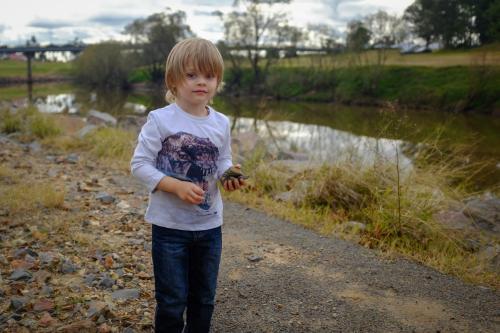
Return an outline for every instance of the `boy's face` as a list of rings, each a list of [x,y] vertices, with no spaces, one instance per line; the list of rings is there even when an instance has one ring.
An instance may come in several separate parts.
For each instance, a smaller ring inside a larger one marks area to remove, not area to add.
[[[197,72],[193,67],[188,67],[183,80],[177,88],[176,97],[179,100],[191,105],[196,106],[202,105],[206,106],[216,93],[217,85],[217,77]]]

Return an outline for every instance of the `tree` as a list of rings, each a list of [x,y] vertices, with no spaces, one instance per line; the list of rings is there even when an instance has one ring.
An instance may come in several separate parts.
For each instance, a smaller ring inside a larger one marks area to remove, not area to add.
[[[404,37],[404,31],[400,31],[404,28],[402,22],[403,20],[397,16],[388,14],[387,12],[380,10],[373,14],[366,16],[363,21],[365,26],[370,32],[371,42],[373,46],[377,46],[385,48],[388,48],[401,41],[402,37]]]
[[[426,44],[426,48],[436,37],[435,33],[436,29],[433,25],[432,1],[434,0],[417,0],[405,10],[403,18],[409,23],[413,33],[419,37],[425,40]]]
[[[500,42],[500,0],[470,0],[475,4],[474,8],[475,22],[475,30],[479,35],[479,37],[481,44],[496,42]]]
[[[189,26],[185,23],[186,19],[186,14],[182,11],[171,12],[154,13],[145,19],[137,19],[125,27],[124,33],[131,35],[133,39],[133,44],[139,45],[139,50],[136,54],[140,65],[147,66],[151,79],[154,81],[162,80],[164,76],[164,67],[165,61],[170,51],[177,42],[183,39],[194,36]]]
[[[272,46],[277,47],[290,40],[293,34],[282,33],[288,29],[287,16],[285,13],[275,10],[275,5],[280,4],[288,4],[291,0],[235,0],[233,5],[234,10],[226,15],[220,14],[224,22],[225,38],[227,47],[232,48],[237,48],[244,52],[251,66],[253,75],[251,87],[252,93],[258,85],[264,82],[270,66],[275,58],[276,54],[271,51],[267,56],[267,60],[264,68],[261,68],[261,61],[266,48]],[[231,51],[232,57],[237,57],[238,51]]]
[[[347,31],[346,44],[347,47],[350,51],[359,52],[365,49],[368,45],[370,41],[371,37],[371,32],[365,27],[361,21],[357,20],[354,20],[348,23]]]
[[[87,47],[75,62],[75,71],[77,82],[91,87],[108,88],[113,87],[122,88],[126,88],[128,84],[127,80],[131,69],[126,57],[122,51],[122,45],[114,42],[104,42],[106,43],[95,44]]]
[[[313,37],[310,39],[319,41],[319,46],[323,49],[327,51],[327,53],[331,53],[338,50],[340,45],[338,41],[340,37],[339,31],[332,27],[323,23],[318,24],[308,24],[308,31],[312,33]]]
[[[414,33],[425,40],[427,45],[434,41],[439,41],[447,48],[463,46],[470,47],[474,42],[475,30],[474,21],[475,23],[474,9],[476,0],[417,0],[406,9],[404,17],[412,26]]]

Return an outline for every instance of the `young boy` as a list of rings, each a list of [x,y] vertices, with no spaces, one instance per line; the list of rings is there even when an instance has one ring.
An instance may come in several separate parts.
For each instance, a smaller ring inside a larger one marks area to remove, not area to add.
[[[149,203],[145,218],[152,226],[152,254],[155,282],[155,297],[157,302],[155,318],[155,332],[182,332],[184,328],[183,312],[187,309],[185,332],[209,332],[213,309],[222,244],[221,233],[223,203],[216,183],[225,171],[232,166],[230,142],[230,128],[228,118],[208,106],[222,80],[223,60],[217,48],[209,41],[198,38],[191,38],[177,43],[167,57],[165,78],[167,87],[167,101],[173,103],[149,113],[148,118],[138,137],[138,143],[131,161],[131,173],[144,183],[150,191]],[[233,191],[245,185],[244,179],[233,179],[223,183],[224,190]]]

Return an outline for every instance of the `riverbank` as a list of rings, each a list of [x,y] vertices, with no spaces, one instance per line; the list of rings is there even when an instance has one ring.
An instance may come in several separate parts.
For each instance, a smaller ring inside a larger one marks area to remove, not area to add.
[[[63,151],[36,140],[27,144],[19,142],[20,135],[0,136],[0,240],[0,329],[4,332],[151,332],[155,308],[153,274],[151,258],[151,227],[142,220],[147,202],[147,189],[132,178],[127,170],[99,159],[96,154],[74,149]],[[410,260],[368,249],[332,236],[324,236],[250,208],[225,200],[223,235],[224,243],[212,330],[223,333],[263,332],[336,332],[367,331],[396,332],[460,331],[497,332],[496,311],[500,296],[496,290],[467,284]]]
[[[500,115],[500,66],[462,66],[441,68],[402,66],[374,66],[346,67],[325,69],[321,68],[272,67],[265,82],[252,88],[252,73],[249,68],[237,73],[228,68],[226,75],[224,94],[241,95],[250,94],[252,89],[258,89],[262,95],[276,99],[321,102],[331,102],[360,105],[388,105],[418,109],[431,109],[443,111],[461,112],[468,111]]]
[[[393,59],[382,66],[372,61],[366,61],[354,66],[348,62],[354,55],[327,56],[320,58],[311,56],[280,60],[275,66],[271,67],[267,76],[262,82],[254,83],[252,71],[249,66],[244,66],[240,71],[236,71],[228,64],[224,78],[224,88],[221,94],[245,97],[257,95],[261,97],[280,100],[337,103],[349,105],[384,106],[454,112],[469,112],[500,115],[500,67],[497,62],[498,52],[495,48],[493,55],[480,57],[485,51],[474,50],[466,52],[443,52],[406,58],[391,51],[389,59]],[[71,79],[72,75],[71,63],[34,62],[34,80],[38,82]],[[26,62],[3,60],[0,64],[0,84],[25,82]],[[130,73],[128,80],[131,85],[139,85],[148,82],[149,78],[144,69],[137,68]],[[368,51],[364,57],[375,57]],[[453,62],[446,62],[448,57],[453,57]],[[416,64],[426,64],[426,66],[416,66]]]
[[[265,147],[269,145],[249,133],[233,139],[233,150],[235,161],[242,162],[244,171],[250,175],[250,186],[243,192],[227,195],[232,200],[239,201],[309,228],[321,234],[341,236],[370,248],[376,248],[388,253],[399,253],[470,282],[489,285],[498,289],[500,269],[500,245],[498,241],[500,226],[496,217],[500,206],[499,192],[481,194],[468,192],[464,185],[473,170],[477,167],[466,162],[467,155],[459,150],[446,155],[436,147],[428,144],[420,145],[418,157],[413,168],[405,171],[398,161],[381,156],[372,164],[363,166],[350,159],[326,166],[289,160],[294,153],[277,157],[269,155]],[[85,124],[82,119],[65,116],[38,115],[32,108],[2,117],[2,131],[16,137],[26,143],[40,141],[43,145],[71,153],[85,152],[96,158],[108,161],[127,170],[138,127],[131,126],[131,130],[109,127],[98,128],[90,127],[78,132]],[[99,119],[99,114],[93,114],[86,120],[112,126],[122,126],[120,121],[112,121],[109,115]],[[69,135],[63,131],[70,120],[81,125],[72,124],[73,134]],[[125,123],[130,125],[135,122],[128,116]]]

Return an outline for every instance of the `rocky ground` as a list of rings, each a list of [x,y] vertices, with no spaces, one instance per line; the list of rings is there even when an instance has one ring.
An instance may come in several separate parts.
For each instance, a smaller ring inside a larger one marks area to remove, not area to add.
[[[0,166],[15,172],[15,177],[0,177],[0,186],[13,186],[21,182],[32,188],[45,181],[65,191],[65,202],[57,208],[13,211],[0,207],[0,328],[7,332],[151,332],[154,309],[154,293],[150,252],[151,246],[150,227],[142,219],[146,203],[146,190],[124,171],[89,160],[78,154],[63,155],[42,149],[37,145],[23,146],[3,136],[0,140]],[[500,293],[488,288],[467,284],[414,262],[398,258],[387,258],[372,250],[332,237],[326,238],[287,222],[231,202],[225,202],[224,246],[213,326],[215,332],[500,332]]]

